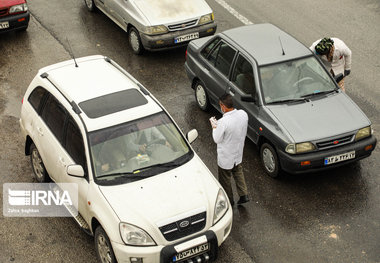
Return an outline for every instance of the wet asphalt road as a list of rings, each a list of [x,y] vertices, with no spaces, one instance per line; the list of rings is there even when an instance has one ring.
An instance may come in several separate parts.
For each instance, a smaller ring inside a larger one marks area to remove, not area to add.
[[[274,180],[265,175],[258,158],[258,152],[253,143],[247,140],[244,155],[244,169],[252,201],[243,207],[234,207],[234,223],[232,233],[220,249],[219,263],[238,262],[380,262],[380,210],[379,147],[375,150],[371,157],[356,163],[326,172],[297,176],[288,175],[280,180]],[[169,111],[184,132],[197,127],[200,136],[192,146],[216,176],[216,147],[212,141],[208,118],[217,114],[215,110],[205,114],[196,105],[193,93],[183,68],[185,48],[157,53],[148,53],[140,57],[133,55],[128,46],[126,34],[102,13],[88,13],[82,1],[34,0],[29,3],[32,16],[28,31],[0,35],[0,183],[21,182],[33,182],[29,159],[23,155],[23,143],[19,135],[18,117],[23,93],[39,68],[70,58],[68,41],[77,57],[98,54],[109,56],[122,66],[149,89]],[[380,130],[379,50],[380,44],[380,8],[378,0],[364,0],[357,4],[355,0],[319,1],[318,12],[314,2],[299,4],[285,1],[229,0],[229,4],[237,11],[254,23],[269,22],[276,24],[293,35],[306,45],[325,35],[336,36],[343,39],[353,52],[353,70],[346,82],[347,92],[372,121],[375,132]],[[5,218],[0,216],[0,262],[96,262],[92,238],[83,233],[71,218]],[[214,10],[219,32],[243,24],[213,0],[208,0]]]

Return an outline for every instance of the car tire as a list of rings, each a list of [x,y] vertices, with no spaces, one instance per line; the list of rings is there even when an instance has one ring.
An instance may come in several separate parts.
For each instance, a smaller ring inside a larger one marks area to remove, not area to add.
[[[276,152],[274,148],[268,143],[263,143],[263,144],[260,149],[260,155],[262,163],[266,173],[273,178],[275,178],[279,177],[280,171],[280,169],[278,157]]]
[[[34,143],[32,143],[30,147],[30,153],[31,163],[35,179],[40,183],[47,182],[51,181],[50,180],[50,178],[47,172],[42,159],[37,148],[36,147]]]
[[[144,49],[144,48],[141,41],[140,35],[137,29],[133,27],[131,27],[128,34],[129,42],[130,46],[132,50],[135,54],[140,55],[143,53]]]
[[[87,8],[90,12],[94,12],[97,11],[97,8],[94,2],[94,0],[84,0],[85,3]]]
[[[103,226],[98,226],[95,231],[95,248],[96,252],[99,262],[106,263],[115,263],[117,262],[113,251],[111,243],[106,233],[102,227]]]
[[[199,81],[197,82],[196,82],[194,86],[195,94],[195,98],[198,105],[203,111],[208,111],[210,107],[210,105],[208,95],[206,90],[203,84]]]

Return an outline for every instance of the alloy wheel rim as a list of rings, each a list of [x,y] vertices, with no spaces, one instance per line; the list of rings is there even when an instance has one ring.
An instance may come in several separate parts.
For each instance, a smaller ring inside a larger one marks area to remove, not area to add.
[[[139,44],[139,40],[136,32],[135,31],[131,31],[130,34],[130,42],[133,50],[137,52],[138,51],[140,46]]]
[[[198,85],[196,89],[196,95],[198,104],[202,107],[204,107],[206,103],[206,94],[202,86]]]
[[[271,173],[274,172],[275,168],[275,161],[273,153],[267,148],[266,147],[263,151],[263,160],[265,168]]]
[[[93,5],[93,4],[92,0],[85,0],[87,7],[91,9]]]
[[[102,234],[98,236],[98,238],[97,242],[99,255],[102,263],[111,263],[112,261],[110,248],[107,242],[105,237]]]
[[[32,157],[33,169],[36,175],[39,179],[43,177],[44,169],[42,165],[42,160],[37,150],[35,148],[32,153]]]

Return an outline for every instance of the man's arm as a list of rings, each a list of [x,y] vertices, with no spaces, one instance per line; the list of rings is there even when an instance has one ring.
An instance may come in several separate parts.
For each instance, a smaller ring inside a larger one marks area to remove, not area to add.
[[[213,129],[212,133],[214,142],[217,144],[222,142],[225,128],[224,127],[224,123],[220,120],[218,122],[217,127]]]

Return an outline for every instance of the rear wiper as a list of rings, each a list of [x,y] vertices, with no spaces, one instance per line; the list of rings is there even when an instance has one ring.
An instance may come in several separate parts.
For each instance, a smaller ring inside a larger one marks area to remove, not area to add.
[[[267,103],[268,104],[278,104],[290,102],[294,102],[307,101],[307,99],[303,98],[294,98],[292,99],[288,99],[275,101]]]
[[[338,89],[335,89],[326,91],[315,92],[301,96],[302,98],[315,96],[316,95],[328,94],[329,93],[336,92],[337,90]]]

